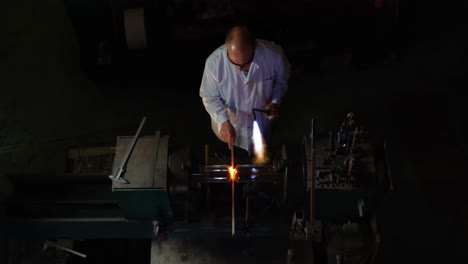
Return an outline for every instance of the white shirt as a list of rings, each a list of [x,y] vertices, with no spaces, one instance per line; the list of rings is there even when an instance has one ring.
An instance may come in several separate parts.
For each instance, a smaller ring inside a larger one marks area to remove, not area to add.
[[[207,58],[201,84],[199,94],[207,111],[211,117],[212,129],[218,137],[223,122],[230,120],[236,131],[237,138],[234,144],[251,152],[254,116],[252,112],[252,108],[264,109],[268,103],[281,104],[283,97],[287,91],[290,72],[290,65],[281,47],[273,42],[257,39],[254,57],[247,75],[237,69],[237,67],[228,60],[226,44],[219,47]],[[256,118],[264,138],[269,138],[271,123],[263,113],[255,112]]]

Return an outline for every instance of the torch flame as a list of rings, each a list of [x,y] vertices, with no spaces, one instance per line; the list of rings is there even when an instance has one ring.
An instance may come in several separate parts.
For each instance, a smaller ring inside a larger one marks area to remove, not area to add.
[[[237,169],[231,166],[230,167],[229,165],[228,170],[230,176],[229,181],[237,181]]]
[[[254,150],[255,158],[254,163],[258,164],[265,163],[267,162],[266,151],[266,149],[262,135],[258,125],[257,121],[254,121],[253,128],[253,136]]]

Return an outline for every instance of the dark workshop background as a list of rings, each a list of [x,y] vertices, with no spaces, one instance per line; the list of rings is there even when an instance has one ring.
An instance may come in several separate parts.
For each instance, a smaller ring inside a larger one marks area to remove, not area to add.
[[[4,175],[11,173],[62,173],[66,170],[67,147],[113,143],[118,135],[132,135],[144,115],[149,118],[142,133],[152,135],[157,128],[170,135],[177,144],[200,148],[206,143],[211,133],[208,116],[198,95],[204,61],[211,51],[223,43],[225,29],[238,15],[254,24],[259,37],[275,41],[283,46],[292,65],[290,88],[282,108],[282,117],[274,138],[274,144],[298,144],[308,132],[311,118],[317,119],[318,131],[336,130],[347,113],[351,112],[376,135],[387,139],[393,149],[392,162],[395,192],[384,201],[380,210],[383,217],[382,246],[378,256],[378,263],[448,263],[467,258],[468,206],[466,162],[467,144],[466,86],[467,74],[465,3],[449,1],[429,2],[425,1],[363,0],[243,1],[214,1],[190,0],[144,1],[56,0],[42,1],[19,0],[3,2],[0,29],[0,200],[8,197],[11,187]],[[122,13],[123,7],[145,7],[148,13],[146,22],[148,49],[131,50],[126,47]],[[0,263],[6,263],[7,250],[2,228],[0,228]]]

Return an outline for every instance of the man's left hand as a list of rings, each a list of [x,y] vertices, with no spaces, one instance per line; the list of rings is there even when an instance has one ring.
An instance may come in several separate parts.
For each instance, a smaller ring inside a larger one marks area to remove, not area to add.
[[[270,112],[267,115],[268,119],[271,121],[279,119],[279,112],[280,106],[277,104],[273,103],[269,103],[266,107],[266,110]]]

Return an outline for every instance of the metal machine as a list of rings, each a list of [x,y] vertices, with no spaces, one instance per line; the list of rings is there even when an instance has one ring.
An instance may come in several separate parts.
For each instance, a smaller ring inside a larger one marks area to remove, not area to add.
[[[309,245],[320,263],[338,263],[367,253],[370,247],[374,247],[378,236],[373,211],[377,202],[378,192],[386,182],[380,175],[379,147],[368,140],[366,132],[355,123],[352,115],[348,115],[338,132],[331,132],[326,135],[316,134],[313,119],[310,133],[300,145],[282,145],[275,151],[271,151],[270,161],[265,164],[228,164],[211,152],[209,146],[205,146],[202,157],[189,147],[177,147],[168,136],[158,131],[153,135],[140,135],[144,118],[135,136],[119,136],[112,156],[112,174],[22,175],[9,175],[16,190],[8,202],[8,236],[18,239],[81,239],[143,238],[163,241],[168,237],[207,237],[232,236],[253,238],[261,236],[281,237],[291,242],[291,252],[301,243]],[[234,167],[237,171],[236,179],[230,181],[229,167]]]
[[[367,131],[357,123],[353,113],[349,113],[338,130],[320,134],[314,132],[314,119],[311,125],[312,129],[310,138],[304,138],[304,143],[307,163],[307,206],[305,212],[309,215],[300,225],[306,238],[314,240],[314,247],[321,256],[319,263],[374,263],[380,241],[376,215],[376,209],[379,205],[379,200],[382,194],[388,191],[388,186],[391,180],[385,158],[383,144],[370,137]],[[298,228],[293,228],[295,234],[299,233]]]

